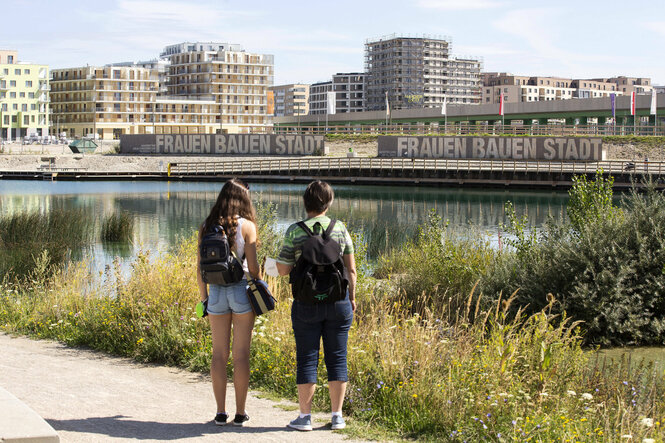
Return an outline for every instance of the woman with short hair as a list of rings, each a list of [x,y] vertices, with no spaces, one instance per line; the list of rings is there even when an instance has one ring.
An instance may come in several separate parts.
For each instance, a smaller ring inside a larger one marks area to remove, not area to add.
[[[302,431],[312,431],[311,416],[311,405],[316,386],[320,341],[323,340],[325,362],[328,373],[328,381],[332,412],[332,429],[343,429],[346,425],[341,413],[348,379],[347,360],[347,349],[348,335],[356,307],[355,294],[356,272],[352,240],[345,226],[337,220],[329,236],[340,245],[339,249],[348,280],[348,288],[342,299],[326,303],[309,303],[295,298],[292,305],[292,324],[296,343],[297,363],[297,371],[296,378],[300,411],[299,417],[289,423],[288,427]],[[329,228],[331,220],[326,214],[334,199],[334,192],[328,183],[318,180],[309,184],[303,196],[304,206],[308,216],[303,222],[309,230],[320,232]],[[310,235],[297,222],[287,229],[283,246],[276,261],[279,274],[284,275],[291,273],[302,254],[303,245]]]

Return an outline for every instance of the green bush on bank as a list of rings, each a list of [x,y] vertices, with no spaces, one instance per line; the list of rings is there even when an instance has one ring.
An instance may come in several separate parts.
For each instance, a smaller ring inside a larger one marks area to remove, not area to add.
[[[525,307],[527,312],[536,312],[548,303],[548,294],[552,294],[558,301],[555,309],[583,322],[586,343],[609,345],[662,345],[665,322],[665,196],[651,188],[645,193],[632,192],[623,202],[621,210],[613,206],[611,199],[611,181],[607,182],[599,175],[593,183],[581,178],[576,180],[568,210],[570,221],[550,221],[534,241],[519,243],[521,229],[518,223],[513,222],[509,230],[514,236],[515,253],[498,254],[481,282],[481,290],[492,300],[500,294],[519,290],[515,305]]]
[[[479,236],[472,238],[461,238],[449,232],[441,217],[433,211],[428,215],[428,221],[419,227],[415,238],[407,241],[399,247],[388,251],[379,257],[374,276],[378,278],[391,277],[396,285],[403,290],[407,300],[413,303],[423,300],[423,294],[428,304],[433,305],[449,304],[452,313],[462,304],[491,261],[494,253],[488,242]]]

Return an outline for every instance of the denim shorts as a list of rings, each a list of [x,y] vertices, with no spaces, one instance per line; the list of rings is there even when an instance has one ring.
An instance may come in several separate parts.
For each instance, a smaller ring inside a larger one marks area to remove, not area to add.
[[[294,300],[291,315],[296,344],[296,353],[297,363],[296,384],[316,383],[321,338],[323,340],[324,358],[328,374],[328,381],[348,381],[347,358],[347,349],[348,335],[353,319],[352,307],[347,295],[345,299],[333,303],[323,304],[307,304]]]
[[[210,284],[208,292],[208,301],[207,310],[210,315],[222,315],[231,313],[240,314],[251,312],[252,308],[246,292],[247,282],[243,278],[240,282],[228,285],[220,285]]]

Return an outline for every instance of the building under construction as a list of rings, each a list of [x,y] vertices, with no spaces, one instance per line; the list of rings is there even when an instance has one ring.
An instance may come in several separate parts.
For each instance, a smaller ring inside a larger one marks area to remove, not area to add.
[[[481,60],[467,58],[455,58],[450,56],[451,43],[449,38],[410,37],[392,35],[374,40],[367,40],[365,46],[366,102],[367,110],[386,110],[386,94],[390,109],[401,109],[441,107],[444,102],[455,103],[478,104],[481,100]]]

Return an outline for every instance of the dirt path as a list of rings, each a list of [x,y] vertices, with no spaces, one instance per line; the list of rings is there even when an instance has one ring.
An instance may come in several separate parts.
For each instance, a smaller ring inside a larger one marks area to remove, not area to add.
[[[251,440],[255,442],[274,441],[325,442],[346,441],[344,435],[330,431],[327,426],[329,414],[316,415],[314,422],[315,431],[305,433],[286,429],[285,424],[296,416],[297,412],[283,410],[274,402],[259,398],[251,392],[247,402],[247,412],[251,418],[245,427],[216,426],[210,422],[216,410],[209,377],[163,366],[138,364],[128,359],[111,357],[93,351],[69,348],[53,341],[37,341],[22,337],[15,338],[0,332],[0,385],[24,402],[45,419],[59,434],[62,442],[137,441],[224,441]],[[232,387],[227,398],[234,399]],[[233,400],[229,408],[233,413]]]

